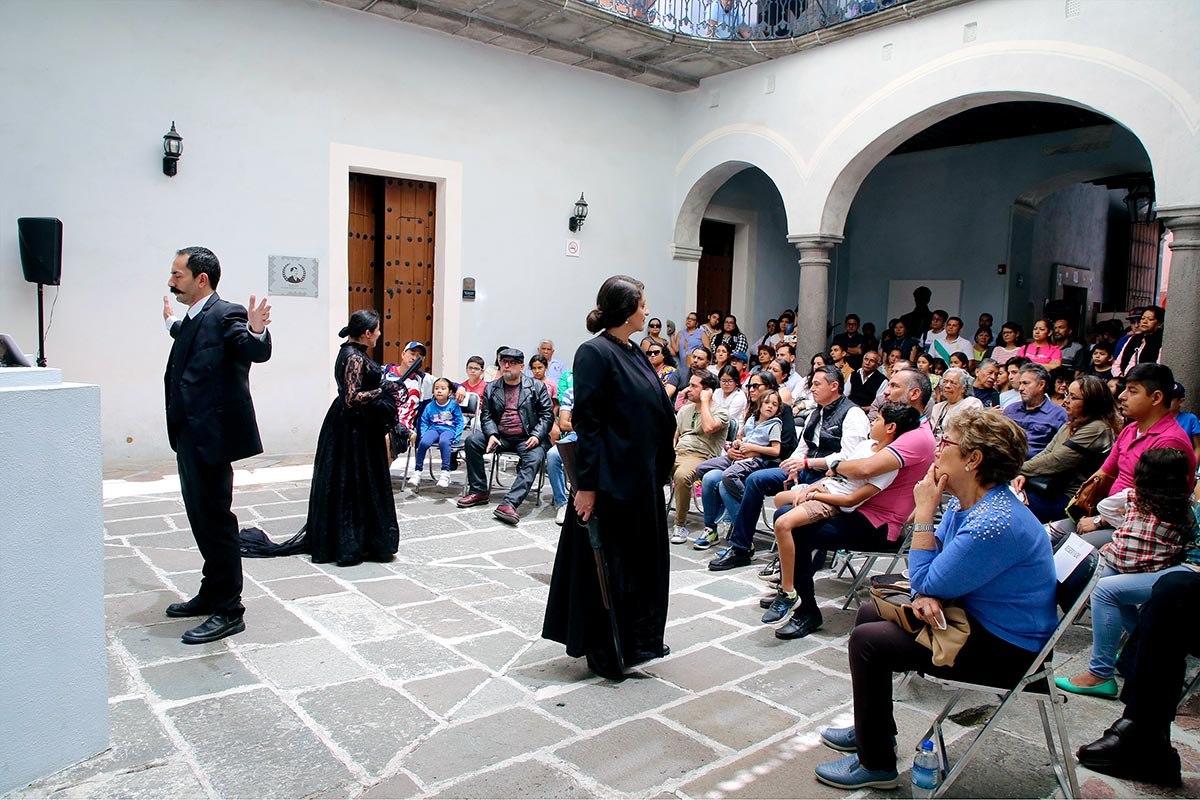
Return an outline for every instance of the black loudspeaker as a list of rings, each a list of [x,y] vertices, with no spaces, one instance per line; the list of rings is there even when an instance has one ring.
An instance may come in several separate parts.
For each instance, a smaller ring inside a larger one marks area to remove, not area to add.
[[[60,285],[63,223],[59,218],[32,217],[18,218],[19,243],[20,253],[25,280],[32,283],[55,285]]]

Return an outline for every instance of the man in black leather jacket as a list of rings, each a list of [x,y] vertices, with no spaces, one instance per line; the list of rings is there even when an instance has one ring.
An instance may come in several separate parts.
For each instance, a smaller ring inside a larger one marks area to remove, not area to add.
[[[520,519],[517,509],[526,497],[543,462],[549,444],[553,418],[552,403],[545,383],[523,375],[524,353],[514,348],[506,348],[498,354],[501,375],[485,388],[480,409],[481,427],[467,438],[465,448],[468,476],[468,493],[457,502],[458,507],[465,508],[485,504],[489,501],[489,483],[484,464],[484,453],[503,451],[516,453],[520,459],[517,474],[503,501],[494,511],[494,517],[508,524],[516,525]]]

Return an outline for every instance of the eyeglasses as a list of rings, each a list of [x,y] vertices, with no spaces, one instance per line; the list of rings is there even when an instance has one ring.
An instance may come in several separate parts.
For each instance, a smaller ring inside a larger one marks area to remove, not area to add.
[[[648,327],[651,328],[662,328],[661,324],[650,323]]]
[[[482,371],[482,367],[472,364],[467,367],[467,371],[471,372],[478,371]]]
[[[733,385],[737,382],[732,378],[727,377],[720,379],[720,384],[728,384]],[[757,384],[760,386],[762,384]]]
[[[749,388],[759,388],[759,389],[763,388],[765,384],[761,382],[749,382]]]
[[[947,447],[952,446],[958,447],[961,445],[958,443],[948,439],[941,439],[937,444],[936,449],[939,453],[946,449]]]

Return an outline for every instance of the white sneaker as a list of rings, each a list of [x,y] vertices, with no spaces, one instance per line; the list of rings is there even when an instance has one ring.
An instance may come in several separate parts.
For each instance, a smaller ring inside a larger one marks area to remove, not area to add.
[[[451,485],[449,473],[443,470],[439,476],[436,485],[440,488],[447,488]]]
[[[686,543],[691,540],[690,534],[686,527],[675,524],[670,541],[673,544],[681,544]]]
[[[563,525],[565,522],[567,511],[567,505],[565,504],[557,507],[555,521],[557,525]]]
[[[408,479],[408,485],[413,488],[415,488],[419,485],[421,478],[421,471],[414,468]]]
[[[724,540],[728,539],[732,526],[732,522],[727,519],[722,519],[717,522],[716,527],[716,531],[719,539]]]

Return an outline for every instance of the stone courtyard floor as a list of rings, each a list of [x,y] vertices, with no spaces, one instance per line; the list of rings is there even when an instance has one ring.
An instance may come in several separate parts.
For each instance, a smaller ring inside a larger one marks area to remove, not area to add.
[[[759,622],[758,599],[766,588],[751,568],[716,574],[704,568],[712,554],[673,545],[668,658],[646,664],[620,685],[599,679],[539,633],[558,533],[547,487],[541,507],[528,500],[516,530],[493,520],[490,507],[459,511],[453,503],[462,485],[440,490],[427,483],[416,493],[394,480],[402,543],[395,562],[346,568],[311,564],[305,556],[245,561],[246,632],[206,646],[184,646],[178,636],[196,620],[167,620],[164,606],[195,593],[201,562],[186,522],[171,464],[156,469],[108,471],[104,507],[111,749],[10,795],[24,797],[334,797],[555,798],[559,797],[790,798],[843,796],[813,779],[813,766],[837,756],[816,741],[819,728],[851,721],[846,645],[855,612],[839,610],[846,582],[826,570],[818,581],[826,627],[803,641],[784,642]],[[1029,704],[1003,726],[951,792],[951,797],[1048,797],[1056,792],[1035,709]],[[258,524],[277,539],[293,534],[304,521],[311,466],[305,458],[263,458],[242,465],[234,502],[242,525]],[[896,694],[903,787],[895,792],[860,791],[854,796],[907,797],[912,749],[945,695],[942,690],[916,679]],[[1065,708],[1073,747],[1095,739],[1119,713],[1119,703],[1074,697]],[[1167,796],[1200,797],[1200,724],[1191,703],[1174,728],[1185,770],[1185,789]],[[1161,791],[1079,770],[1086,797],[1162,796]],[[1076,625],[1057,656],[1070,675],[1090,645],[1090,629]],[[967,726],[985,717],[995,698],[980,694],[965,702],[954,719]],[[950,725],[955,739],[968,729]]]

